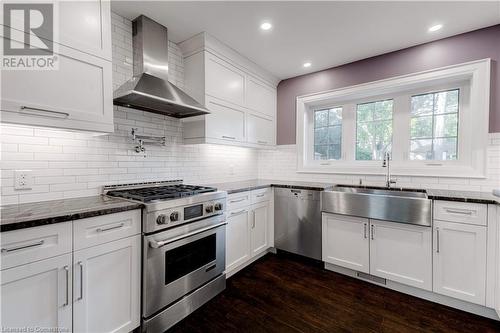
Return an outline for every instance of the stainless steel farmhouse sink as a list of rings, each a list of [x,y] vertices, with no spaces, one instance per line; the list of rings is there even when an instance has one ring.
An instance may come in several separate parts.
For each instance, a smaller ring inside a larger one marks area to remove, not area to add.
[[[329,190],[322,192],[321,201],[321,211],[323,212],[347,215],[412,224],[427,226],[431,226],[432,214],[432,200],[428,199],[425,190],[376,187],[368,187],[349,185],[337,185]]]

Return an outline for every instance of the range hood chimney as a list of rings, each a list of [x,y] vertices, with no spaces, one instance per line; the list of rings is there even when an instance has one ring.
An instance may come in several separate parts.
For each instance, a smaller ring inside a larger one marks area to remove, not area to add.
[[[178,118],[182,118],[201,115],[210,113],[205,107],[168,81],[168,39],[167,28],[142,14],[133,21],[133,77],[114,92],[114,104]]]

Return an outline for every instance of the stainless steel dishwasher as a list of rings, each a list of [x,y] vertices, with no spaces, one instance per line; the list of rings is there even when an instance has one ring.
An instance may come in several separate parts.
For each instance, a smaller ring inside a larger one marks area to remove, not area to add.
[[[274,188],[275,212],[274,222],[275,228],[275,246],[277,249],[305,256],[311,258],[321,260],[322,243],[321,226],[320,195],[321,191],[284,188]]]

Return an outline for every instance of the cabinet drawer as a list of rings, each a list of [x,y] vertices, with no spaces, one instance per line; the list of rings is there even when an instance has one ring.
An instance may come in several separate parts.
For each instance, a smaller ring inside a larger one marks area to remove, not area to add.
[[[483,204],[446,201],[434,201],[434,219],[446,221],[464,223],[478,225],[487,225],[487,206]]]
[[[72,226],[72,222],[67,222],[16,230],[0,233],[1,245],[1,270],[24,264],[71,252],[72,248],[71,230]]]
[[[251,200],[252,204],[268,201],[270,200],[271,192],[271,188],[265,188],[263,189],[253,190],[251,193]]]
[[[141,229],[141,210],[132,210],[134,211],[129,211],[83,219],[74,221],[73,235],[74,241],[74,249],[76,250],[105,243],[140,233]]]
[[[251,194],[250,190],[245,192],[236,193],[228,195],[227,204],[227,208],[228,212],[237,209],[251,205]]]

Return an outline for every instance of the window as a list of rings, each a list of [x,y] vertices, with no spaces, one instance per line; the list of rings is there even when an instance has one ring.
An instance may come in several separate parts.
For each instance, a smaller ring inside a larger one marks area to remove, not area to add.
[[[385,100],[367,103],[358,104],[356,114],[356,160],[381,160],[386,152],[391,150],[392,140],[392,124],[393,100]]]
[[[459,101],[459,89],[417,95],[411,97],[410,147],[410,160],[456,160],[458,157],[458,123]]]
[[[484,178],[487,170],[488,122],[490,103],[490,89],[491,59],[484,59],[362,84],[300,96],[296,100],[297,121],[296,136],[297,173],[316,173],[380,175],[384,172],[381,161],[386,151],[390,153],[393,161],[391,165],[393,174],[420,177],[455,177]]]
[[[314,160],[337,160],[341,158],[342,153],[341,149],[342,141],[342,108],[340,107],[333,108],[314,111]]]

